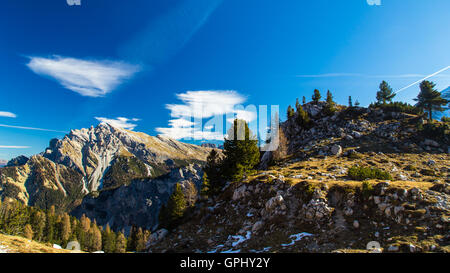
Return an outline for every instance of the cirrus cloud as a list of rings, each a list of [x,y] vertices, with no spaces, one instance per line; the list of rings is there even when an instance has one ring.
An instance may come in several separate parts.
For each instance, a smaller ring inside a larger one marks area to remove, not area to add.
[[[0,111],[0,117],[4,117],[15,118],[17,117],[17,115],[13,113],[4,111]]]
[[[112,91],[127,79],[131,78],[135,73],[139,71],[139,66],[133,65],[118,61],[96,60],[85,60],[67,57],[55,56],[49,58],[39,57],[30,57],[30,61],[27,65],[35,74],[52,78],[60,83],[64,87],[77,93],[83,96],[96,97],[101,97]]]

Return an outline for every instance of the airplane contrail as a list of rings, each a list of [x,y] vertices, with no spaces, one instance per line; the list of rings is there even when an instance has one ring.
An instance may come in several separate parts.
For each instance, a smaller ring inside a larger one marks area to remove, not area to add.
[[[450,69],[450,66],[447,66],[447,67],[436,72],[424,78],[409,85],[395,92],[395,94],[397,94],[402,91],[404,91],[404,90],[409,88],[425,80],[432,77],[445,71],[449,69]]]
[[[38,128],[29,127],[21,126],[17,126],[2,124],[0,124],[0,127],[11,128],[21,129],[30,130],[44,131],[51,132],[65,133],[67,132],[61,131],[48,129]]]

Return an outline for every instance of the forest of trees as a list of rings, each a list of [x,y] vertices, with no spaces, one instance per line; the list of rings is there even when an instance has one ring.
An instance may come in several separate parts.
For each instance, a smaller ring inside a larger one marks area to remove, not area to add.
[[[89,252],[99,251],[103,251],[107,253],[123,253],[127,251],[144,251],[150,232],[134,227],[132,228],[128,239],[125,237],[124,232],[113,232],[107,224],[104,228],[97,225],[96,220],[92,221],[84,215],[78,219],[66,213],[56,213],[54,205],[46,211],[22,204],[18,201],[10,199],[0,202],[0,232],[5,234],[24,237],[28,239],[44,243],[57,244],[65,247],[69,241],[76,241],[80,244],[81,250]]]

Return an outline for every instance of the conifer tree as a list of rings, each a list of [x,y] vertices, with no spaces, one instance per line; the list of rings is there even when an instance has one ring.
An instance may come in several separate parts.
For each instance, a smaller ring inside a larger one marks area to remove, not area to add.
[[[318,104],[319,100],[320,102],[321,96],[320,91],[317,89],[314,90],[314,96],[313,94],[312,99],[314,103],[314,104]]]
[[[111,253],[115,252],[116,246],[116,240],[114,232],[111,231],[109,224],[107,224],[105,228],[102,232],[102,240],[103,250],[107,253]]]
[[[379,91],[377,92],[377,96],[376,96],[378,103],[385,105],[387,102],[391,102],[392,100],[396,95],[393,91],[392,89],[386,81],[382,81],[382,82],[379,87]]]
[[[171,229],[178,225],[180,220],[183,216],[187,208],[187,204],[186,199],[183,192],[180,184],[175,184],[175,188],[168,201],[166,205],[161,208],[160,213],[160,224],[164,227]],[[136,248],[138,242],[136,240]],[[138,240],[139,238],[135,239]]]
[[[130,251],[136,251],[137,241],[137,236],[138,230],[136,226],[134,224],[131,228],[128,240],[127,241],[127,250]],[[161,208],[160,212],[160,214],[162,210]]]
[[[70,216],[66,213],[64,213],[62,218],[61,225],[61,237],[63,244],[66,244],[70,238],[71,233],[72,233],[71,229]]]
[[[292,118],[295,114],[295,112],[293,108],[289,105],[288,108],[287,113],[287,117],[288,119]]]
[[[241,179],[245,172],[253,169],[259,162],[260,156],[257,139],[252,133],[247,124],[244,120],[235,119],[232,126],[228,132],[224,142],[224,153],[225,157],[224,162],[224,171],[225,177],[234,181]]]
[[[302,101],[303,105],[307,104],[306,103],[306,98],[304,95]]]
[[[300,105],[299,100],[297,97],[296,102],[296,109],[298,109]]]
[[[139,252],[143,252],[145,250],[146,246],[145,236],[143,231],[142,228],[139,228],[137,234],[136,251]]]
[[[312,123],[308,113],[302,109],[304,108],[300,106],[298,110],[297,108],[297,122],[298,126],[308,129],[311,127]]]
[[[326,104],[324,111],[325,109],[325,114],[330,115],[334,114],[336,111],[336,104],[333,100],[333,97],[330,91],[328,89],[327,93]]]
[[[126,252],[126,248],[127,244],[126,239],[123,233],[121,232],[119,232],[117,236],[115,250],[116,253],[124,253]]]
[[[417,101],[416,107],[424,110],[428,112],[429,116],[429,120],[432,120],[432,114],[434,111],[441,112],[445,110],[444,106],[449,103],[449,101],[441,97],[441,93],[435,89],[436,84],[432,82],[424,80],[420,85],[420,92],[417,98],[413,100]]]
[[[348,101],[349,107],[353,107],[352,98],[353,97],[349,96],[349,103]]]
[[[208,156],[205,167],[203,168],[204,172],[206,181],[207,184],[203,194],[209,195],[213,195],[217,194],[219,190],[223,187],[224,181],[222,173],[223,162],[218,153],[214,148]]]

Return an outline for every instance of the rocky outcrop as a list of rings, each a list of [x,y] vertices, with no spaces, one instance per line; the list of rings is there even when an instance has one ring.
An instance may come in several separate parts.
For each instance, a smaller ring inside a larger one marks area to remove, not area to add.
[[[170,173],[155,179],[138,179],[133,181],[127,186],[122,186],[115,189],[102,191],[97,194],[92,194],[84,198],[82,204],[71,213],[79,218],[83,214],[92,219],[95,219],[99,225],[104,225],[109,224],[112,229],[119,231],[123,229],[128,232],[133,225],[151,230],[156,228],[158,224],[158,217],[161,206],[167,202],[174,189],[176,184],[180,184],[187,200],[189,205],[193,205],[196,201],[201,188],[203,172],[200,165],[194,164],[185,167],[173,170]]]

